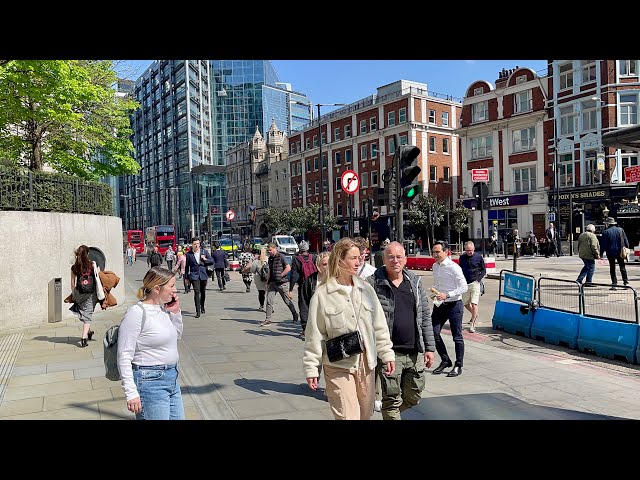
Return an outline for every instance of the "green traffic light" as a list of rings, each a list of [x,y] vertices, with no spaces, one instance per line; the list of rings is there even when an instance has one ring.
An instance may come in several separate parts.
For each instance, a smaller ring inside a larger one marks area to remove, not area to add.
[[[406,197],[409,199],[413,198],[416,194],[416,189],[417,188],[413,187],[406,193]]]

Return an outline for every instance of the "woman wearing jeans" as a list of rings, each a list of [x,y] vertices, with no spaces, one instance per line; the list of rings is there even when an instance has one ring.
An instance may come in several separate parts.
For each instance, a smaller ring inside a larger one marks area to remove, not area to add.
[[[135,413],[137,420],[184,420],[184,410],[178,378],[178,356],[177,341],[182,335],[183,323],[179,300],[177,296],[175,273],[163,267],[157,266],[150,269],[145,276],[137,295],[141,302],[127,311],[121,323],[118,333],[118,366],[129,412]]]

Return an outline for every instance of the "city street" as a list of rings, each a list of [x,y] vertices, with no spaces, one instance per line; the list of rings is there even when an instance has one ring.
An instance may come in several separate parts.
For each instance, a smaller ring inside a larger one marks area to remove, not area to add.
[[[403,419],[607,419],[611,418],[640,419],[640,367],[610,360],[491,329],[491,319],[498,292],[498,280],[487,279],[486,293],[481,299],[477,334],[468,332],[469,313],[465,311],[465,354],[463,374],[457,378],[428,374],[421,404],[403,413]],[[206,297],[206,313],[196,320],[192,293],[183,296],[180,279],[178,285],[184,321],[184,336],[179,343],[181,383],[188,419],[333,419],[323,390],[314,393],[307,387],[302,370],[303,341],[299,337],[300,325],[292,323],[289,312],[280,298],[276,298],[272,326],[259,327],[265,313],[257,311],[258,301],[255,286],[247,294],[238,272],[230,272],[232,280],[226,291],[220,292],[214,282],[209,281]],[[135,303],[135,294],[147,269],[145,256],[132,267],[126,267],[122,283],[127,290],[127,303],[106,311],[95,310],[93,328],[97,333],[88,348],[79,348],[80,322],[71,320],[53,324],[42,323],[40,327],[0,333],[0,419],[131,419],[120,385],[104,378],[102,336],[109,326],[120,321],[127,307]],[[575,280],[583,262],[576,256],[523,258],[518,260],[518,272]],[[628,266],[631,287],[640,287],[640,264]],[[609,283],[608,267],[597,264],[595,282]],[[513,268],[512,259],[498,258],[496,270]],[[442,332],[449,352],[453,355],[453,343],[447,326]],[[425,287],[432,286],[432,272],[416,272],[422,276]],[[381,419],[381,414],[375,413],[373,419]]]

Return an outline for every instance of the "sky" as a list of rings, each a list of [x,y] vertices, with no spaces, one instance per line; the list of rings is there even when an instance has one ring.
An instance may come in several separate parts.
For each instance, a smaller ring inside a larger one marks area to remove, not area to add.
[[[378,87],[400,80],[409,80],[427,84],[429,91],[462,99],[468,86],[476,80],[485,80],[495,85],[498,74],[503,68],[508,70],[517,66],[530,68],[540,75],[546,75],[547,60],[272,60],[273,65],[281,81],[291,84],[293,90],[306,95],[315,103],[352,103],[375,93]],[[148,60],[127,61],[121,66],[126,68],[128,78],[137,79],[152,61]],[[332,110],[327,106],[326,111]]]

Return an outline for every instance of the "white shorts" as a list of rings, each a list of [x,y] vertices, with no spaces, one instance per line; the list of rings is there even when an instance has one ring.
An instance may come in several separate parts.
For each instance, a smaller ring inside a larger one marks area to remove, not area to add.
[[[468,288],[466,292],[462,294],[462,301],[463,305],[467,305],[470,303],[478,305],[480,297],[480,283],[477,281],[475,281],[469,284],[468,283]]]

